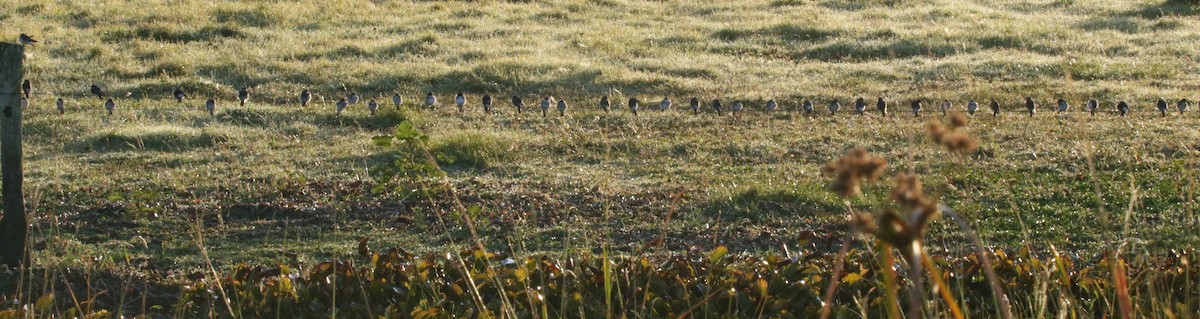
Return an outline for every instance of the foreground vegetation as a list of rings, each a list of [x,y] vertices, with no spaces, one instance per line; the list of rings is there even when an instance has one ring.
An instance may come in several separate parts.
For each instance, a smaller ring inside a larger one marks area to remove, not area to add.
[[[345,1],[322,6],[299,3],[139,3],[135,11],[123,3],[0,3],[0,20],[38,36],[45,44],[30,49],[27,66],[38,92],[26,114],[28,200],[34,223],[32,269],[0,273],[0,286],[20,285],[4,315],[86,312],[264,316],[300,314],[413,316],[481,313],[526,317],[592,316],[671,317],[686,314],[721,316],[810,316],[819,311],[843,238],[852,238],[832,306],[837,315],[888,313],[888,271],[873,238],[856,234],[845,224],[852,212],[898,209],[886,196],[890,183],[864,185],[864,197],[840,198],[821,174],[824,164],[859,146],[888,161],[885,182],[905,172],[918,173],[927,193],[965,216],[986,245],[1018,317],[1040,317],[1065,311],[1082,316],[1120,312],[1114,261],[1124,262],[1135,315],[1197,317],[1194,201],[1199,117],[1189,113],[1161,118],[1149,112],[1152,99],[1186,97],[1200,90],[1194,78],[1198,51],[1179,44],[1200,39],[1190,4],[1146,2],[1045,2],[947,3],[935,1],[718,2],[394,3]],[[925,118],[804,114],[797,111],[801,99],[846,101],[857,95],[886,97],[902,110],[909,99],[1001,100],[1006,114],[973,118],[966,130],[978,143],[978,151],[962,157],[928,142]],[[925,243],[962,306],[976,318],[997,312],[970,240],[951,222],[933,221]],[[1135,115],[1019,115],[1018,102],[1028,94],[1044,102],[1063,96],[1077,105],[1085,98],[1134,101]],[[566,118],[514,113],[500,97],[500,115],[483,115],[476,101],[485,92],[497,97],[554,95],[572,103]],[[371,97],[399,92],[409,101],[371,117],[360,104],[338,117],[331,101],[352,91]],[[674,110],[602,113],[594,106],[600,94],[654,101],[668,94],[677,102]],[[744,100],[752,111],[736,117],[689,113],[679,107],[690,96]],[[424,135],[437,167],[424,166],[425,154],[401,145],[377,146],[371,138],[395,133],[402,120]],[[447,102],[455,91],[469,92],[470,111],[420,110],[413,101],[429,89]],[[85,90],[93,82],[113,93],[132,92],[109,118]],[[239,108],[230,101],[238,86],[252,87],[251,104]],[[317,91],[317,102],[305,109],[293,102],[303,87]],[[207,95],[222,101],[215,117],[200,109]],[[194,97],[179,104],[166,96],[178,86]],[[783,112],[759,113],[768,98],[781,100]],[[56,97],[68,99],[68,114],[59,117],[51,108]],[[928,314],[946,314],[945,303],[930,303]]]

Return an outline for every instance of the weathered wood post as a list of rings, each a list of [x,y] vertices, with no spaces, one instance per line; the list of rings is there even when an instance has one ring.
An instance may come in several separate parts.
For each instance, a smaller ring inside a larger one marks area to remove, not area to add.
[[[22,123],[21,92],[20,85],[23,75],[24,46],[18,44],[8,43],[0,43],[0,175],[3,179],[0,184],[3,201],[3,214],[0,218],[0,264],[6,264],[11,267],[28,266],[27,238],[28,226],[22,187],[23,182]]]

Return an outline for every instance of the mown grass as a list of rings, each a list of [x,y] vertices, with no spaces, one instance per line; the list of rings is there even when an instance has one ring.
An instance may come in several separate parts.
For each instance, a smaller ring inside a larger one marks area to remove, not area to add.
[[[401,120],[409,120],[431,137],[431,149],[464,201],[480,207],[479,230],[489,249],[519,255],[583,252],[636,255],[660,234],[666,234],[661,255],[725,246],[749,254],[775,253],[785,248],[830,254],[845,231],[846,202],[828,191],[821,165],[858,145],[888,159],[895,171],[919,172],[931,193],[971,219],[985,241],[1002,250],[1054,246],[1087,259],[1124,240],[1138,253],[1154,255],[1197,244],[1193,197],[1199,120],[1192,114],[1161,119],[1150,113],[1153,99],[1195,97],[1198,51],[1184,44],[1198,41],[1195,4],[1180,2],[1003,1],[997,2],[893,1],[813,1],[647,2],[612,0],[548,2],[368,2],[299,3],[177,2],[0,3],[0,22],[37,36],[44,44],[28,49],[27,73],[37,87],[26,117],[26,174],[34,223],[34,260],[38,269],[87,268],[176,285],[205,270],[191,227],[199,222],[215,267],[228,270],[240,263],[306,265],[344,255],[360,239],[421,252],[462,249],[468,232],[455,222],[443,229],[434,216],[451,205],[446,198],[416,196],[417,183],[395,192],[373,192],[379,172],[393,161],[397,150],[371,145],[372,136],[390,133]],[[980,152],[968,158],[955,158],[924,140],[924,120],[906,116],[909,99],[1000,100],[1007,112],[998,119],[980,115],[968,130],[980,140]],[[850,102],[856,96],[888,98],[897,117],[805,116],[798,111],[801,99]],[[1085,98],[1096,97],[1107,111],[1120,99],[1134,102],[1133,117],[1046,114],[1054,98],[1068,98],[1078,112]],[[516,116],[506,101],[515,93],[533,105],[536,96],[552,95],[571,102],[567,117]],[[735,118],[684,111],[689,96],[745,101],[751,110]],[[950,255],[972,251],[952,225],[935,223],[929,245]],[[606,115],[595,107],[601,94],[643,99],[643,116],[635,117],[622,108]],[[383,103],[381,114],[370,118],[361,103],[336,116],[331,102],[352,91]],[[86,89],[94,82],[113,95],[131,92],[110,118]],[[435,91],[443,102],[436,112],[412,108],[425,91]],[[1128,237],[1121,234],[1120,222],[1134,188],[1139,191]],[[1019,114],[1021,97],[1038,98],[1043,112],[1032,119]],[[482,115],[477,102],[484,93],[496,98],[500,115]],[[448,103],[456,91],[466,91],[472,103],[462,115]],[[249,106],[234,107],[235,89],[246,86],[253,92]],[[315,103],[304,110],[294,101],[304,87],[315,91]],[[890,207],[880,198],[851,199],[850,207]],[[671,112],[648,110],[663,95],[676,100]],[[780,100],[783,113],[757,113],[769,98]],[[202,110],[203,99],[213,96],[221,102],[215,117]],[[51,108],[56,97],[67,99],[68,113],[60,117]],[[388,98],[394,91],[405,95],[406,107],[397,111]],[[181,104],[167,97],[177,87],[192,97]]]

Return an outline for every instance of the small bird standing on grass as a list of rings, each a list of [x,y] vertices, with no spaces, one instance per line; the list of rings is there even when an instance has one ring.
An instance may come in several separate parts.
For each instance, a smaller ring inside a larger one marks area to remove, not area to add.
[[[308,89],[304,89],[301,93],[299,97],[299,100],[302,106],[302,107],[306,107],[309,102],[310,102],[312,97],[310,92]]]
[[[112,98],[108,98],[110,99],[107,99],[104,105],[106,110],[107,110],[109,116],[113,115],[116,105]]]
[[[944,100],[940,107],[940,111],[942,112],[944,117],[945,116],[949,114],[947,113],[953,108],[953,104],[952,102],[948,100]]]
[[[1162,117],[1165,117],[1166,115],[1167,110],[1168,106],[1167,102],[1162,98],[1161,98],[1157,100],[1156,105],[1157,108],[1160,112]]]
[[[714,99],[711,104],[711,106],[715,113],[719,115],[721,115],[723,111],[723,106],[719,99]]]
[[[641,102],[636,98],[631,97],[628,101],[628,106],[633,114],[636,116],[638,115],[639,102]]]
[[[919,117],[920,113],[920,111],[922,108],[922,102],[920,99],[916,99],[911,102],[911,107],[914,114],[914,117]]]
[[[552,103],[551,99],[553,98],[548,96],[544,97],[540,104],[540,108],[542,112],[543,117],[546,117],[549,109]]]
[[[1027,96],[1025,100],[1025,104],[1027,109],[1030,116],[1033,116],[1036,112],[1036,104],[1033,100],[1032,98]]]
[[[968,102],[967,106],[967,110],[969,114],[973,116],[976,111],[978,110],[979,106],[977,102],[972,99]]]
[[[490,94],[486,94],[481,98],[481,103],[486,114],[491,114],[492,100],[492,96],[491,98]]]
[[[27,45],[32,46],[40,41],[35,40],[33,37],[23,33],[21,34],[20,34],[18,39],[20,44],[23,45]]]
[[[698,114],[700,107],[700,103],[697,97],[692,97],[689,102],[689,103],[694,115]]]
[[[63,99],[62,98],[58,98],[55,103],[56,105],[56,109],[59,111],[60,115],[66,114],[65,113],[65,103]]]
[[[855,110],[857,114],[861,116],[865,114],[865,102],[864,98],[860,97],[858,97],[855,102]]]
[[[828,108],[829,111],[831,115],[833,115],[839,110],[841,106],[839,101],[835,98],[833,101],[829,103]]]
[[[96,95],[99,99],[103,99],[104,97],[104,93],[102,89],[97,85],[93,84],[90,88],[91,94]]]
[[[735,100],[731,106],[730,108],[732,116],[737,116],[739,112],[744,108],[743,104],[739,101]]]
[[[770,99],[766,104],[765,109],[765,111],[769,113],[776,110],[778,108],[778,104],[774,99]]]
[[[210,98],[206,100],[205,106],[206,110],[210,113],[210,116],[214,116],[215,114],[216,103],[214,99]]]
[[[462,92],[458,92],[455,98],[455,103],[457,107],[459,112],[462,112],[466,103],[466,99],[464,94]]]
[[[247,101],[248,101],[249,97],[249,93],[247,88],[243,87],[243,88],[239,89],[238,96],[239,102],[239,106],[244,106]]]
[[[1070,106],[1068,102],[1064,99],[1058,99],[1057,102],[1057,113],[1061,114],[1066,112],[1069,110]]]
[[[993,98],[990,102],[989,106],[993,114],[993,117],[997,117],[1000,113],[1000,106],[996,100]]]
[[[1094,116],[1099,107],[1098,102],[1098,101],[1094,99],[1090,99],[1087,103],[1087,107],[1092,116]]]
[[[378,108],[378,104],[374,99],[370,99],[368,103],[368,108],[370,112],[370,115],[373,116],[375,115]]]
[[[609,96],[607,95],[603,95],[599,102],[599,107],[607,114],[610,110],[611,104],[609,100]]]
[[[664,97],[664,99],[660,102],[659,106],[659,110],[661,111],[665,111],[669,109],[672,105],[672,101],[668,97]]]
[[[1180,100],[1179,100],[1176,105],[1178,110],[1181,115],[1184,113],[1189,106],[1189,101],[1185,98]]]
[[[1117,105],[1117,109],[1119,113],[1122,117],[1126,116],[1129,112],[1130,110],[1130,106],[1125,101],[1121,100],[1120,100]]]
[[[513,95],[511,101],[512,104],[515,108],[518,114],[522,113],[523,106],[523,102],[521,98],[517,95]]]
[[[403,99],[401,95],[397,93],[395,93],[392,97],[392,101],[396,109],[399,110],[399,109],[403,102]]]
[[[428,91],[425,100],[425,106],[428,108],[432,109],[436,108],[437,100],[436,96],[430,91]]]
[[[360,97],[356,92],[352,92],[347,98],[347,102],[350,104],[356,104],[360,101]]]
[[[802,104],[802,108],[804,111],[805,115],[811,115],[814,111],[814,103],[809,100],[804,100]]]
[[[32,86],[31,82],[29,79],[25,79],[22,83],[21,87],[25,99],[29,99],[31,98]]]
[[[339,101],[335,103],[336,109],[336,115],[340,115],[342,111],[346,108],[348,104],[345,98],[340,98]]]
[[[880,112],[881,116],[886,117],[887,115],[887,104],[883,98],[879,97],[876,103],[876,107],[879,112]]]
[[[556,107],[560,114],[560,117],[565,116],[565,111],[566,111],[568,107],[567,102],[564,101],[566,100],[558,100]]]

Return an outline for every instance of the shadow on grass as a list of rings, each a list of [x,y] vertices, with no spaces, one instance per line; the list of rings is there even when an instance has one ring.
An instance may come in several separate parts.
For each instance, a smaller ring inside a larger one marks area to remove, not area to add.
[[[195,149],[212,147],[218,144],[228,141],[229,137],[222,133],[186,127],[165,125],[159,126],[137,127],[93,134],[76,143],[68,145],[68,151],[81,152],[113,152],[142,150],[147,151],[178,152],[190,151]]]

